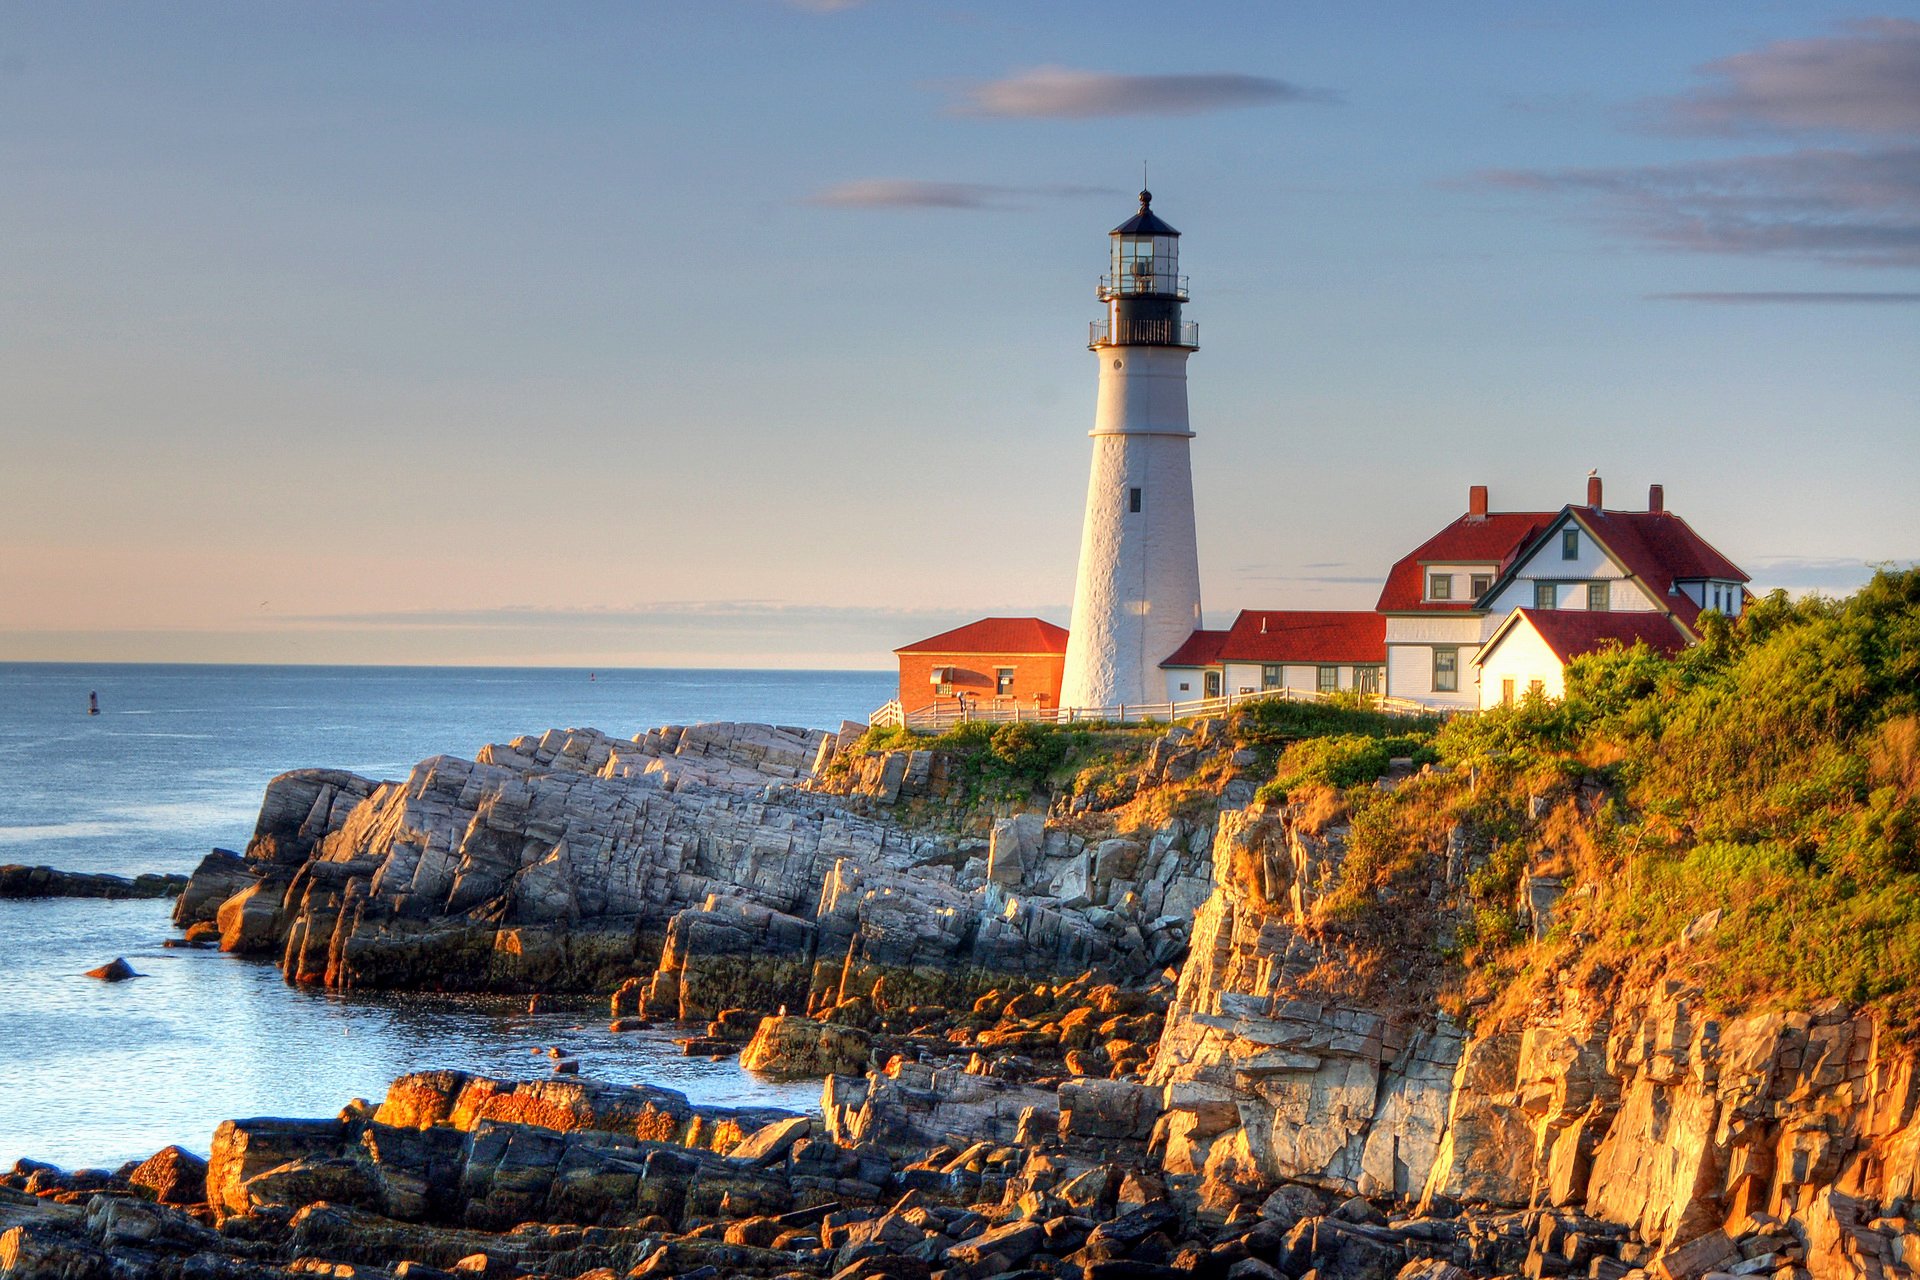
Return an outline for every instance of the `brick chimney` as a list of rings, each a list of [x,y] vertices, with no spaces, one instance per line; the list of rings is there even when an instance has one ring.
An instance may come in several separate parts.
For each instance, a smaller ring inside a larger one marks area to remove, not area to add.
[[[1468,515],[1472,517],[1484,518],[1488,512],[1488,487],[1484,485],[1471,485],[1469,492],[1469,508]]]
[[[1586,506],[1592,509],[1598,509],[1602,507],[1602,481],[1600,476],[1596,474],[1590,474],[1587,479]]]
[[[1662,484],[1656,483],[1649,486],[1648,509],[1651,513],[1664,513],[1664,493]]]

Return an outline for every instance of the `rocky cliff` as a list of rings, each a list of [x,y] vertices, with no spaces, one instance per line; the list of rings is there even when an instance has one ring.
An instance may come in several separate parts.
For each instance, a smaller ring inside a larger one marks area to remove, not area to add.
[[[604,991],[631,977],[644,979],[635,1013],[703,1020],[728,1007],[828,1010],[855,1000],[891,1005],[965,1003],[1006,976],[1077,972],[1094,966],[1137,975],[1167,962],[1184,946],[1186,917],[1204,896],[1211,830],[1175,825],[1140,840],[1098,840],[1046,828],[1036,814],[944,832],[876,813],[872,796],[834,795],[803,785],[836,741],[823,733],[755,724],[661,728],[628,741],[583,729],[484,747],[471,762],[443,755],[420,763],[404,781],[380,783],[331,770],[296,771],[272,781],[244,861],[210,857],[180,900],[176,921],[236,952],[276,956],[290,981],[338,987]]]
[[[1628,1261],[1673,1257],[1665,1272],[1853,1276],[1911,1273],[1920,1249],[1906,1216],[1920,1180],[1920,1089],[1911,1050],[1891,1043],[1873,1019],[1832,1000],[1813,1008],[1717,1017],[1685,977],[1685,948],[1716,926],[1713,913],[1700,918],[1677,949],[1645,956],[1630,975],[1582,964],[1577,950],[1539,982],[1526,1006],[1463,1028],[1414,977],[1357,973],[1340,931],[1317,909],[1345,854],[1346,827],[1320,825],[1308,804],[1232,813],[1221,822],[1213,860],[1219,883],[1195,920],[1193,943],[1151,1074],[1168,1108],[1155,1138],[1170,1186],[1198,1214],[1221,1216],[1287,1182],[1418,1207],[1432,1215],[1516,1208],[1563,1215],[1593,1234],[1616,1230]],[[1426,861],[1433,874],[1394,901],[1433,929],[1449,928],[1448,896],[1471,864],[1472,832],[1456,828]],[[1526,909],[1551,911],[1551,895],[1530,879],[1520,889]]]

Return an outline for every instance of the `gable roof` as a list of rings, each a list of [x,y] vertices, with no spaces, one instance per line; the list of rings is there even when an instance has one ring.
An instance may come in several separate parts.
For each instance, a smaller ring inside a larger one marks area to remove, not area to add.
[[[1557,517],[1558,512],[1491,512],[1483,516],[1463,515],[1392,566],[1375,608],[1380,612],[1466,612],[1474,610],[1478,602],[1471,598],[1442,602],[1425,600],[1424,565],[1428,563],[1483,563],[1495,566],[1496,576]]]
[[[1673,587],[1676,582],[1709,579],[1746,583],[1748,576],[1695,532],[1681,517],[1665,511],[1617,511],[1569,505],[1539,532],[1503,572],[1493,591],[1501,590],[1518,570],[1552,539],[1553,532],[1569,519],[1583,527],[1632,579],[1639,580],[1657,606],[1669,610],[1685,627],[1693,628],[1703,607]]]
[[[1163,668],[1174,667],[1195,668],[1213,665],[1218,662],[1221,646],[1229,633],[1225,630],[1201,630],[1194,631],[1182,645],[1158,665]]]
[[[1385,659],[1385,617],[1374,611],[1245,611],[1240,613],[1219,647],[1219,661],[1271,663],[1383,663]]]
[[[991,617],[978,620],[894,650],[896,654],[929,652],[943,654],[1065,654],[1069,633],[1067,629],[1035,617]]]
[[[1474,664],[1482,666],[1506,636],[1523,623],[1532,627],[1563,665],[1578,656],[1599,650],[1614,642],[1626,648],[1640,641],[1659,654],[1670,655],[1686,648],[1691,638],[1673,618],[1655,611],[1603,611],[1515,608],[1476,654]]]

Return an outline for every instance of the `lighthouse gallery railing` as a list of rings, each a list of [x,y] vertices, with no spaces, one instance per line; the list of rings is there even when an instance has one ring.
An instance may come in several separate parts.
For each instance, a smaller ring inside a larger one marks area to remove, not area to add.
[[[1159,345],[1195,349],[1199,347],[1197,322],[1160,319],[1129,319],[1119,322],[1117,332],[1110,317],[1090,322],[1089,348],[1096,348],[1112,345]]]

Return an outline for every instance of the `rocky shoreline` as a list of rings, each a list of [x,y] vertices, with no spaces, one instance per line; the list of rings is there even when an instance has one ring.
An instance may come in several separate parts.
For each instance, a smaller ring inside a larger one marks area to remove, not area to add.
[[[1654,983],[1568,965],[1521,1012],[1495,1019],[1442,1008],[1420,972],[1380,973],[1318,909],[1347,851],[1343,813],[1308,803],[1258,802],[1259,755],[1216,720],[1133,743],[1124,806],[1064,794],[982,804],[939,751],[856,751],[856,736],[734,724],[662,729],[627,742],[576,729],[424,762],[402,783],[314,769],[274,779],[246,854],[210,854],[180,894],[174,918],[188,936],[275,961],[290,982],[336,987],[602,994],[615,1027],[683,1023],[689,1053],[738,1053],[751,1070],[823,1081],[819,1116],[695,1107],[673,1091],[615,1087],[568,1074],[518,1083],[437,1071],[400,1078],[379,1105],[353,1101],[336,1118],[231,1120],[214,1135],[207,1165],[173,1148],[136,1167],[68,1173],[25,1162],[0,1181],[0,1275],[11,1277],[434,1277],[786,1276],[944,1280],[1061,1276],[1098,1280],[1378,1280],[1495,1275],[1813,1280],[1911,1275],[1920,1256],[1920,1080],[1912,1053],[1847,1005],[1714,1016],[1677,961]],[[1447,928],[1456,891],[1490,856],[1483,834],[1459,824],[1440,837],[1406,892],[1433,907],[1404,928]],[[1596,804],[1580,790],[1534,797],[1518,839],[1550,852]],[[1516,907],[1544,937],[1564,884],[1546,873],[1522,875]],[[1417,772],[1402,760],[1375,785],[1401,787]]]
[[[0,865],[0,900],[65,898],[118,899],[143,899],[176,898],[186,889],[189,877],[174,874],[148,873],[132,877],[103,873],[85,873],[62,871],[48,866]]]

